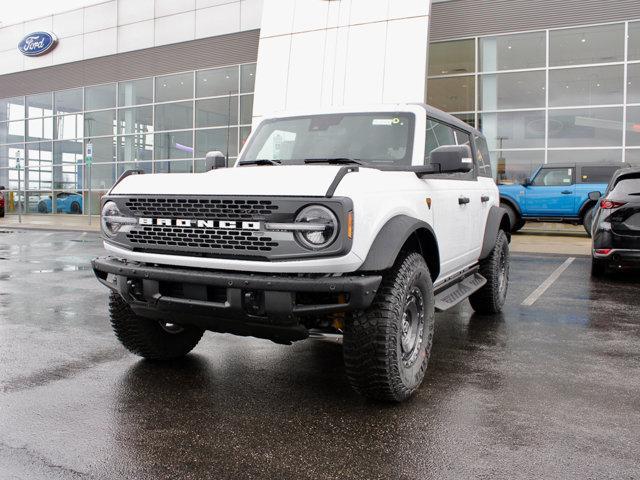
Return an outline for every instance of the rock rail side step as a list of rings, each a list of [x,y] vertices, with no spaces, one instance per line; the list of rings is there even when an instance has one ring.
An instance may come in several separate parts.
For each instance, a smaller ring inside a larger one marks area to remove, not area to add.
[[[488,282],[480,273],[474,273],[455,284],[436,294],[435,299],[435,307],[437,311],[446,311],[464,300],[484,286]]]

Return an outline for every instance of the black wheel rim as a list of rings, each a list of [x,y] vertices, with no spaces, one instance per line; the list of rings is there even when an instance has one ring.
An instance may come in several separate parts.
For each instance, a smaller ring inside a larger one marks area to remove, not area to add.
[[[172,334],[176,334],[180,333],[185,329],[181,326],[176,324],[171,323],[159,322],[159,323],[163,330],[164,330],[168,333]]]
[[[419,355],[423,340],[423,336],[425,324],[425,312],[424,297],[421,290],[417,287],[412,287],[407,297],[401,323],[401,344],[402,360],[405,367],[408,367],[414,364]]]

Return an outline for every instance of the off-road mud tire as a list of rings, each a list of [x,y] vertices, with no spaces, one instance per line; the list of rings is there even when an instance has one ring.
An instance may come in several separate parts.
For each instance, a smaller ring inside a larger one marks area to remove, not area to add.
[[[160,361],[180,358],[185,356],[197,345],[203,334],[204,330],[191,326],[184,326],[178,329],[173,333],[164,328],[159,322],[141,317],[135,314],[119,294],[111,292],[109,302],[111,324],[117,338],[127,350],[146,359]]]
[[[509,220],[511,229],[511,233],[514,233],[522,229],[526,222],[525,222],[514,208],[508,204],[504,203],[500,203],[500,207],[504,209],[507,213]]]
[[[499,230],[495,245],[489,256],[480,262],[480,269],[479,273],[486,278],[487,282],[482,288],[469,297],[472,308],[478,313],[483,314],[492,314],[499,313],[502,309],[505,303],[508,289],[509,273],[509,244],[507,236],[503,230]]]
[[[364,396],[378,401],[399,402],[406,399],[416,392],[423,380],[430,357],[434,326],[435,305],[432,281],[428,267],[423,257],[417,253],[401,253],[394,266],[386,272],[372,305],[369,309],[356,315],[346,323],[344,337],[344,359],[347,376],[353,388]],[[414,306],[419,305],[423,314],[415,317],[424,319],[422,329],[416,328],[414,347],[407,352],[403,352],[403,328],[408,310],[412,301]],[[421,296],[421,301],[416,300],[416,296]]]

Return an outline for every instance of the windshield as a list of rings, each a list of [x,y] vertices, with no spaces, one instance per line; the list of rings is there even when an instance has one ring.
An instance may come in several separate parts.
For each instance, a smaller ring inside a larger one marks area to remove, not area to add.
[[[260,161],[287,164],[301,164],[310,160],[323,161],[353,161],[378,165],[411,165],[413,138],[413,113],[356,113],[319,115],[278,119],[263,122],[240,159],[240,163]]]

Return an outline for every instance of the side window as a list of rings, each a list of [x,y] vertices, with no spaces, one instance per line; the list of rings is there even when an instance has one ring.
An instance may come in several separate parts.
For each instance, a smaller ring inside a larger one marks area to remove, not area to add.
[[[449,126],[427,118],[426,144],[425,153],[425,164],[430,164],[430,156],[432,151],[441,146],[448,145],[456,145],[456,135],[453,128]]]
[[[479,172],[479,176],[493,178],[492,170],[491,165],[490,156],[487,143],[485,137],[476,135],[474,138],[477,151]]]
[[[534,180],[533,185],[538,186],[568,186],[573,184],[573,168],[545,168],[540,171]]]
[[[455,130],[456,141],[457,145],[465,145],[469,147],[471,150],[471,141],[469,133],[459,130]]]
[[[609,183],[612,177],[614,172],[617,170],[618,166],[599,166],[582,166],[580,173],[580,183]]]

